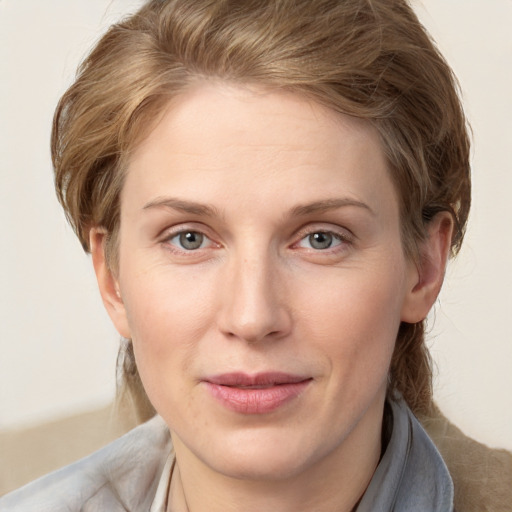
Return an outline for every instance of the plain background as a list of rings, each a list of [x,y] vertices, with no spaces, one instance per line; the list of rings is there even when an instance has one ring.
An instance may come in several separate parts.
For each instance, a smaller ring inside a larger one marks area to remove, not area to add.
[[[54,195],[49,150],[50,123],[57,100],[71,82],[78,62],[107,26],[140,5],[140,0],[0,0],[0,387],[0,430],[17,428],[99,407],[111,401],[115,391],[114,369],[118,338],[103,310],[90,263],[68,225]],[[490,445],[512,449],[512,199],[512,30],[512,0],[426,0],[412,3],[460,79],[465,107],[474,132],[473,161],[474,201],[465,246],[457,261],[450,264],[443,292],[430,319],[429,343],[436,362],[436,399],[444,412],[466,433]]]

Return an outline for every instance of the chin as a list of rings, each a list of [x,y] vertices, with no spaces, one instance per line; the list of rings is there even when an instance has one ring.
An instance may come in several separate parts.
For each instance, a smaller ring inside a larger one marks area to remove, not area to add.
[[[240,480],[261,481],[282,481],[292,479],[302,473],[306,465],[304,461],[298,458],[296,453],[287,455],[280,452],[276,458],[275,454],[264,456],[266,455],[256,457],[238,456],[217,462],[215,469],[220,473],[226,476]]]
[[[289,433],[267,433],[257,432],[250,435],[245,431],[226,442],[220,443],[210,451],[208,460],[203,456],[203,461],[216,471],[229,477],[242,480],[263,481],[281,481],[294,478],[302,473],[328,454],[334,447],[324,446],[320,443],[310,443],[311,435],[304,439],[295,438]]]

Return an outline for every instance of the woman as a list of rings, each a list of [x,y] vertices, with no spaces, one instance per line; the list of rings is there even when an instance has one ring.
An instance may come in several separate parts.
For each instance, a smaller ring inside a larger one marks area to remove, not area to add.
[[[118,331],[127,341],[121,356],[129,389],[146,417],[153,406],[159,416],[93,456],[1,500],[6,510],[291,510],[452,510],[452,480],[440,455],[414,416],[427,417],[433,412],[430,361],[423,339],[423,322],[441,288],[447,257],[461,246],[470,200],[467,129],[451,72],[406,4],[394,1],[241,1],[150,1],[137,14],[110,29],[85,62],[76,81],[60,102],[55,119],[52,145],[58,196],[85,249],[91,252],[103,301]]]

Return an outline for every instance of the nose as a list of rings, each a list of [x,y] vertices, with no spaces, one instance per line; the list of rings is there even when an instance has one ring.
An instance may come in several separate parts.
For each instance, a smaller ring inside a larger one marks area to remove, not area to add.
[[[224,335],[253,343],[264,340],[283,338],[290,333],[292,325],[291,310],[286,295],[286,287],[280,275],[278,265],[266,255],[254,256],[236,258],[229,266],[222,287],[222,302],[219,313],[218,322],[219,328]]]

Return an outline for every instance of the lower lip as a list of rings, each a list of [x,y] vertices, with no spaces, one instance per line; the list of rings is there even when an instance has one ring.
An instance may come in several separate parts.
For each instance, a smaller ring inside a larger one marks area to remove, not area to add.
[[[263,388],[245,388],[226,386],[205,382],[210,393],[227,408],[238,413],[247,414],[263,414],[271,412],[279,408],[292,400],[302,394],[311,381],[311,379],[295,383],[285,383]]]

